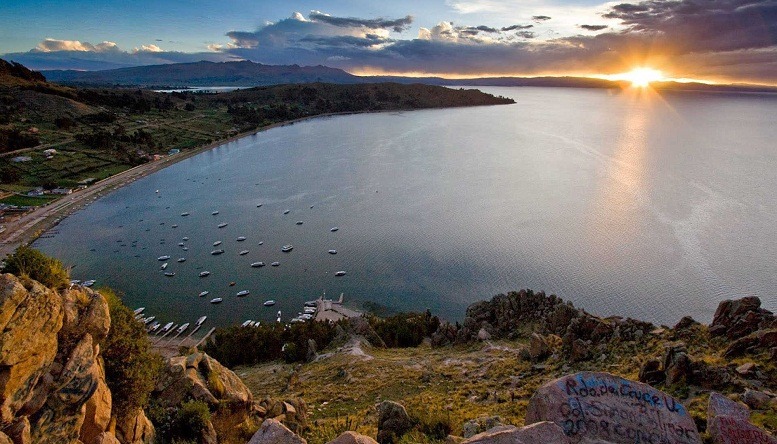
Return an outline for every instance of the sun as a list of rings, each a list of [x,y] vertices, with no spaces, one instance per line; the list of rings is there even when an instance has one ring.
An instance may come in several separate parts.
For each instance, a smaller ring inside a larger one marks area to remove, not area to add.
[[[662,72],[653,68],[639,67],[641,68],[636,68],[629,72],[619,75],[620,79],[631,82],[633,87],[644,88],[648,87],[653,82],[666,79],[665,78]]]

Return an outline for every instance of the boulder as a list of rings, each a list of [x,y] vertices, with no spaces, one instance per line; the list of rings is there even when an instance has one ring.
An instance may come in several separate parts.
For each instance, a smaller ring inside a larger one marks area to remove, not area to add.
[[[572,444],[596,439],[617,443],[631,444],[635,442],[661,442],[667,444],[688,444],[701,442],[695,423],[685,407],[676,399],[647,385],[606,373],[582,372],[554,380],[540,387],[531,398],[525,420],[526,425],[543,421],[551,421],[561,427]]]
[[[23,282],[11,274],[1,274],[0,279],[0,423],[10,423],[24,404],[32,398],[34,388],[53,362],[57,352],[58,342],[57,334],[62,327],[63,318],[62,299],[57,293],[34,281]]]
[[[672,328],[675,330],[684,330],[689,328],[700,324],[691,317],[689,316],[685,316]]]
[[[375,440],[367,436],[356,433],[351,431],[347,431],[340,435],[336,438],[328,443],[326,444],[378,444]]]
[[[571,442],[559,425],[552,422],[543,421],[520,428],[512,426],[500,426],[474,436],[464,442],[464,444],[513,444],[517,443],[530,444],[567,444]]]
[[[202,352],[197,352],[190,355],[170,358],[156,386],[154,396],[164,408],[177,406],[185,400],[190,398],[203,401],[213,407],[217,406],[221,403],[234,407],[239,406],[249,408],[253,400],[252,394],[235,373],[223,366],[219,362]]]
[[[477,339],[480,341],[486,341],[491,339],[491,334],[484,328],[480,328],[477,335]]]
[[[770,311],[760,308],[761,302],[759,298],[754,296],[750,296],[737,300],[725,300],[720,303],[715,313],[712,324],[710,326],[710,333],[714,335],[724,335],[729,339],[737,339],[753,333],[761,329],[777,328],[777,322],[774,315]]]
[[[407,413],[405,408],[401,404],[391,401],[384,401],[378,405],[378,426],[377,441],[382,444],[387,443],[392,443],[413,428],[414,424]]]
[[[663,364],[665,376],[665,381],[666,385],[672,385],[678,383],[685,383],[691,374],[691,368],[692,362],[687,353],[686,345],[679,341],[678,343],[666,344],[663,360]]]
[[[153,425],[149,419],[145,415],[144,411],[140,409],[122,418],[116,418],[116,438],[124,444],[150,444],[154,442],[155,434],[155,430]]]
[[[296,433],[300,433],[307,428],[307,407],[303,399],[299,398],[280,400],[269,398],[265,398],[255,407],[265,412],[264,417],[274,419],[281,422],[292,431]]]
[[[97,368],[98,372],[97,386],[95,391],[85,404],[84,421],[80,431],[80,440],[85,443],[88,444],[98,441],[98,437],[108,430],[111,418],[112,402],[112,395],[105,381],[105,373],[102,365],[99,360]]]
[[[544,337],[536,333],[532,333],[530,342],[529,353],[533,361],[539,361],[545,358],[550,355],[551,351],[550,347]]]
[[[747,420],[740,418],[722,415],[715,417],[708,423],[707,430],[711,437],[713,444],[777,444],[777,439],[765,431],[752,424]]]
[[[711,392],[708,403],[707,416],[708,423],[711,422],[714,417],[723,415],[746,420],[749,420],[750,414],[749,410],[746,406],[732,400],[717,392]]]
[[[767,408],[771,401],[772,397],[768,394],[764,392],[750,389],[746,389],[741,397],[743,402],[749,406],[750,408],[758,410]]]
[[[777,328],[759,330],[736,340],[729,345],[724,353],[724,357],[729,358],[737,357],[749,352],[756,352],[760,350],[769,350],[777,347]]]
[[[503,425],[501,417],[497,416],[484,416],[465,422],[462,426],[462,434],[464,438],[470,438],[478,434]]]
[[[664,371],[660,369],[662,363],[657,359],[650,359],[641,366],[638,376],[639,381],[652,385],[658,384],[664,382],[665,378]]]
[[[258,431],[251,437],[247,444],[306,444],[306,440],[305,440],[294,433],[279,422],[273,419],[266,419],[262,424]]]
[[[15,444],[11,440],[5,433],[1,432],[0,433],[0,444]]]
[[[99,435],[95,438],[94,444],[122,444],[118,440],[112,433],[108,432],[104,432]],[[85,441],[84,444],[92,444],[88,441]]]

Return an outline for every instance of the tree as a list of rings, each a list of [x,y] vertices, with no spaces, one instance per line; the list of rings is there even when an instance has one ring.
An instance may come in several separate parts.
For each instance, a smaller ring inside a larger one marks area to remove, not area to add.
[[[22,245],[15,252],[6,258],[3,272],[13,274],[17,276],[29,278],[37,281],[46,286],[55,290],[62,290],[68,287],[69,283],[69,277],[68,272],[60,261],[49,257],[38,251],[28,246]]]

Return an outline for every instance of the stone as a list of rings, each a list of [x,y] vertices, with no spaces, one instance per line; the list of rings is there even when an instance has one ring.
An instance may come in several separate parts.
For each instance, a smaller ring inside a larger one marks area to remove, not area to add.
[[[693,326],[699,325],[699,323],[689,316],[685,316],[672,328],[675,330],[682,330],[687,329]]]
[[[8,436],[4,433],[0,431],[0,444],[14,444]]]
[[[724,353],[724,357],[729,358],[733,358],[749,352],[754,352],[760,350],[769,350],[777,346],[777,329],[773,328],[771,329],[759,330],[743,337],[741,337],[729,344],[729,345]]]
[[[99,436],[107,430],[111,420],[112,400],[112,395],[106,383],[104,369],[98,362],[98,373],[97,386],[95,391],[85,404],[84,421],[79,432],[81,441],[88,444],[97,441]]]
[[[530,399],[525,420],[526,425],[543,421],[551,421],[560,426],[572,444],[576,444],[584,441],[598,439],[615,443],[631,444],[637,442],[661,442],[665,444],[697,444],[701,442],[695,423],[685,407],[676,399],[647,385],[606,373],[582,372],[554,380],[540,387]]]
[[[566,444],[570,442],[562,429],[557,424],[547,421],[543,421],[520,428],[513,426],[499,426],[491,429],[467,439],[463,444],[512,444],[516,443],[533,444],[543,444],[547,443],[560,444]]]
[[[544,337],[536,333],[532,333],[531,338],[529,350],[530,355],[532,360],[537,361],[541,360],[545,358],[550,355],[551,351],[549,346],[547,342]]]
[[[258,431],[251,437],[247,444],[307,444],[305,440],[294,433],[278,421],[271,419],[265,419]]]
[[[504,425],[500,416],[484,416],[465,422],[462,426],[462,436],[465,438],[469,438],[493,428]]]
[[[660,369],[662,363],[657,359],[650,359],[641,366],[638,376],[639,381],[652,385],[655,385],[661,383],[665,380],[665,376],[664,371]]]
[[[308,339],[307,343],[306,356],[306,362],[310,362],[314,361],[317,355],[317,345],[315,340],[313,339]]]
[[[484,328],[482,328],[478,331],[477,338],[480,341],[486,341],[491,339],[491,334]]]
[[[591,352],[589,344],[585,341],[581,339],[575,339],[572,343],[570,358],[573,362],[577,362],[586,360],[591,357]]]
[[[109,432],[103,432],[97,436],[96,441],[95,439],[94,444],[121,444],[117,438],[113,434]],[[92,444],[88,441],[84,441],[84,444]]]
[[[724,335],[732,340],[741,338],[762,329],[776,328],[775,317],[770,311],[760,308],[761,302],[758,297],[751,296],[736,300],[725,300],[720,303],[715,313],[712,324],[710,326],[710,333],[714,335]]]
[[[773,436],[744,419],[724,415],[715,417],[708,423],[707,430],[711,437],[713,444],[777,444],[777,439]]]
[[[741,375],[744,376],[749,374],[750,373],[755,369],[756,365],[755,363],[749,362],[736,367],[736,372]]]
[[[326,444],[378,444],[375,440],[367,436],[363,435],[350,431],[346,431],[333,440]]]
[[[665,385],[673,385],[679,383],[685,383],[691,373],[691,366],[692,362],[690,358],[687,354],[687,349],[685,343],[679,342],[678,343],[668,344],[665,345],[665,351],[663,359],[663,364],[665,376]]]
[[[771,401],[772,397],[768,394],[764,392],[750,389],[746,389],[742,396],[742,401],[750,407],[750,408],[758,410],[767,408]]]
[[[405,408],[401,404],[391,401],[382,401],[378,407],[378,426],[377,441],[382,444],[395,442],[395,440],[411,430],[414,425],[412,421],[407,413]]]
[[[150,420],[146,417],[144,411],[139,409],[133,413],[121,418],[116,418],[116,438],[121,442],[125,444],[149,444],[154,442],[155,434],[155,430],[153,425]]]
[[[745,405],[738,403],[717,392],[711,392],[708,403],[707,418],[709,423],[714,417],[724,415],[741,419],[749,420],[750,415],[750,411]]]
[[[32,444],[31,429],[31,425],[27,417],[26,416],[18,418],[8,427],[3,430],[11,439],[16,444]]]

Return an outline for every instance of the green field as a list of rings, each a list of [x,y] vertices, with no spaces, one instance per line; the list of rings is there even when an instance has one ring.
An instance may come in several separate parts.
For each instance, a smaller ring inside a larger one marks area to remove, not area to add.
[[[0,200],[0,203],[11,205],[22,206],[38,206],[46,204],[51,202],[61,196],[53,196],[49,195],[40,197],[36,197],[17,195],[13,195]]]

